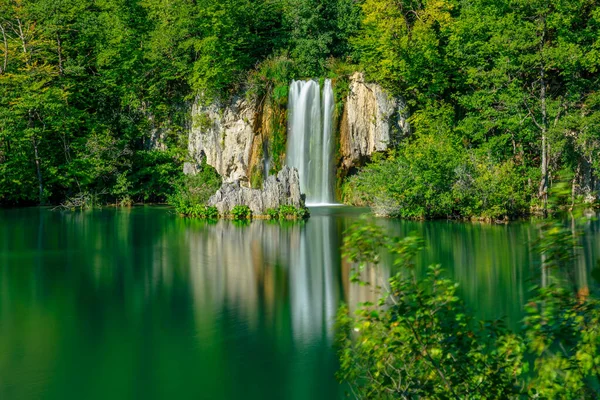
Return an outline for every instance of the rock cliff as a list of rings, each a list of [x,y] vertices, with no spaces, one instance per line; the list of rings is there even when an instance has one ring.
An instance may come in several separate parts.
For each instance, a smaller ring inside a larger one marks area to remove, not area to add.
[[[252,157],[253,141],[255,135],[254,124],[256,113],[253,103],[243,98],[236,98],[227,106],[216,104],[208,106],[201,106],[196,102],[192,108],[192,124],[188,140],[188,150],[193,162],[184,164],[184,173],[195,173],[204,156],[208,164],[214,167],[226,182],[240,181],[244,183],[248,181],[248,167]]]
[[[237,97],[227,104],[216,104],[208,106],[200,106],[197,101],[192,107],[192,124],[189,135],[188,147],[192,162],[184,164],[184,173],[195,173],[203,158],[216,169],[226,183],[236,182],[243,187],[260,187],[268,169],[278,170],[286,156],[282,153],[270,154],[272,145],[285,151],[285,129],[286,121],[285,108],[273,108],[268,101],[252,101],[242,97]],[[375,152],[384,151],[410,132],[405,104],[402,99],[392,97],[379,85],[365,82],[363,74],[355,73],[350,78],[349,92],[345,102],[344,110],[339,123],[339,157],[336,162],[342,173],[337,176],[344,176],[351,168],[359,166]],[[276,129],[283,126],[283,133]]]
[[[305,202],[304,197],[300,191],[300,183],[297,169],[285,166],[275,175],[270,175],[263,184],[263,189],[254,189],[247,187],[241,186],[239,181],[229,182],[224,182],[220,189],[209,200],[208,205],[216,207],[220,214],[228,214],[235,205],[247,205],[252,211],[254,215],[265,215],[268,208],[277,208],[282,205],[292,205],[297,208],[305,208]]]
[[[340,126],[340,164],[343,169],[347,170],[362,163],[366,158],[371,156],[374,152],[383,151],[410,133],[406,106],[402,99],[393,97],[380,86],[376,84],[366,83],[362,73],[356,73],[351,76],[349,89]]]

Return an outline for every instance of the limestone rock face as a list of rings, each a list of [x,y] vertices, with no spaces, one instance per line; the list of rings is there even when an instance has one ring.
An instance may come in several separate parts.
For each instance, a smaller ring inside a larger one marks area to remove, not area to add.
[[[184,164],[184,174],[195,174],[203,160],[216,169],[226,183],[238,182],[240,186],[249,187],[252,180],[264,176],[269,164],[264,158],[272,156],[266,151],[271,135],[272,119],[276,117],[285,125],[286,114],[280,115],[262,101],[248,100],[243,93],[226,104],[217,103],[202,107],[198,101],[193,104],[191,113],[192,121],[188,139],[188,149],[192,162]],[[340,158],[336,160],[337,166],[347,173],[350,169],[361,165],[375,152],[383,151],[410,133],[410,127],[407,121],[407,109],[402,99],[390,96],[381,86],[365,82],[363,73],[354,73],[350,79],[349,93],[345,103],[344,110],[339,126],[339,154]],[[283,164],[284,155],[279,153],[277,163]]]
[[[264,183],[263,189],[254,189],[241,186],[239,181],[229,182],[224,182],[220,189],[209,200],[208,205],[216,207],[221,214],[227,214],[235,205],[247,205],[255,215],[264,215],[269,208],[277,208],[282,205],[292,205],[297,208],[301,208],[305,207],[305,201],[304,196],[300,191],[300,182],[297,169],[285,166],[275,175],[269,176]]]
[[[367,157],[371,156],[374,152],[383,151],[406,135],[410,134],[410,127],[407,120],[406,106],[402,99],[393,97],[380,86],[376,84],[365,83],[364,74],[356,73],[351,76],[349,90],[340,127],[340,145],[341,165],[346,170],[361,163]]]
[[[192,108],[192,125],[188,139],[188,150],[194,162],[184,164],[184,172],[194,174],[204,158],[209,165],[213,166],[226,182],[240,181],[244,183],[248,183],[248,166],[252,155],[254,132],[253,126],[256,113],[254,105],[242,97],[233,99],[229,105],[225,106],[214,104],[207,106],[201,106],[196,102]]]

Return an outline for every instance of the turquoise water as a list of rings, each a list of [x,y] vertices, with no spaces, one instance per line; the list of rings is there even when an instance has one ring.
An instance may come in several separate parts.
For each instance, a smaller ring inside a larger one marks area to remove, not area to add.
[[[342,207],[312,209],[312,218],[304,223],[272,223],[260,220],[241,226],[230,221],[212,223],[176,217],[167,207],[137,207],[123,210],[110,208],[82,213],[63,213],[41,208],[0,210],[0,399],[329,399],[341,397],[344,391],[333,378],[337,367],[334,344],[333,319],[341,300],[351,304],[376,298],[370,288],[349,284],[350,265],[341,259],[339,250],[345,229],[359,218],[366,210]],[[436,221],[424,223],[378,220],[391,234],[404,235],[414,231],[424,237],[429,245],[417,259],[420,271],[429,263],[442,263],[450,276],[461,284],[461,295],[480,318],[506,317],[510,325],[518,327],[528,286],[539,281],[539,261],[528,245],[538,234],[534,223],[518,223],[499,226]],[[582,241],[577,276],[580,286],[590,285],[588,272],[600,254],[600,224],[589,221]],[[383,279],[390,274],[385,265],[365,273],[373,279]]]

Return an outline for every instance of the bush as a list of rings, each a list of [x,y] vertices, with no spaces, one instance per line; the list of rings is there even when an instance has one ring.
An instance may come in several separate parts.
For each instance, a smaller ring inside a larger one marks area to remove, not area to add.
[[[450,137],[444,136],[422,135],[411,143],[402,145],[396,152],[374,157],[372,162],[346,181],[342,189],[344,201],[350,204],[371,206],[378,215],[411,219],[454,218],[477,218],[491,220],[514,218],[529,213],[529,199],[527,195],[525,176],[511,160],[499,164],[486,154],[480,155],[456,145]]]
[[[455,178],[455,172],[465,155],[445,136],[435,137],[431,134],[417,138],[413,143],[403,145],[397,152],[393,152],[384,157],[377,157],[358,174],[350,178],[343,189],[344,199],[351,204],[372,206],[377,214],[387,216],[414,219],[445,217],[453,213],[454,206],[451,195],[452,182]]]
[[[130,207],[133,205],[133,201],[129,195],[124,195],[124,196],[118,199],[116,205],[119,207]]]
[[[176,185],[174,193],[168,197],[168,203],[174,207],[179,214],[189,215],[186,211],[192,207],[205,205],[213,194],[218,190],[221,185],[221,178],[213,167],[203,162],[197,175],[187,175]]]
[[[116,183],[113,186],[111,193],[116,199],[116,205],[120,207],[128,207],[133,204],[133,200],[130,195],[131,187],[132,186],[127,177],[127,172],[124,172],[117,175]]]
[[[218,219],[219,215],[217,208],[212,206],[200,205],[191,205],[177,208],[176,209],[177,212],[184,216],[195,218],[206,219],[212,219],[210,220]]]
[[[58,210],[67,210],[71,211],[82,210],[87,210],[101,207],[103,203],[102,199],[106,194],[106,192],[83,192],[67,198],[65,201],[58,206],[53,209]]]
[[[250,220],[252,217],[252,212],[250,208],[246,205],[236,205],[231,209],[230,214],[234,220],[238,221],[245,220]]]
[[[305,219],[309,217],[309,212],[307,208],[297,208],[291,205],[283,205],[276,209],[269,209],[265,212],[270,219],[277,220],[290,220]]]
[[[526,194],[526,183],[513,162],[509,161],[497,164],[487,157],[471,157],[468,162],[458,168],[456,172],[456,177],[452,189],[452,195],[455,200],[459,214],[466,217],[476,217],[488,220],[494,220],[515,218],[527,214],[529,206],[529,200]]]
[[[278,209],[270,208],[266,210],[266,214],[269,220],[270,219],[279,219],[279,211]]]

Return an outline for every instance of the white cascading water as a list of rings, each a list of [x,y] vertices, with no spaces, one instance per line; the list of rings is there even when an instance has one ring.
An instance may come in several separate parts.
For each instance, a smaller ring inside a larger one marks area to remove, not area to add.
[[[322,95],[318,82],[314,80],[307,81],[292,81],[289,92],[288,109],[288,116],[287,165],[298,169],[301,189],[306,195],[306,204],[329,204],[334,202],[333,186],[332,182],[333,172],[333,163],[332,159],[333,147],[333,126],[334,97],[330,79],[325,81]]]

